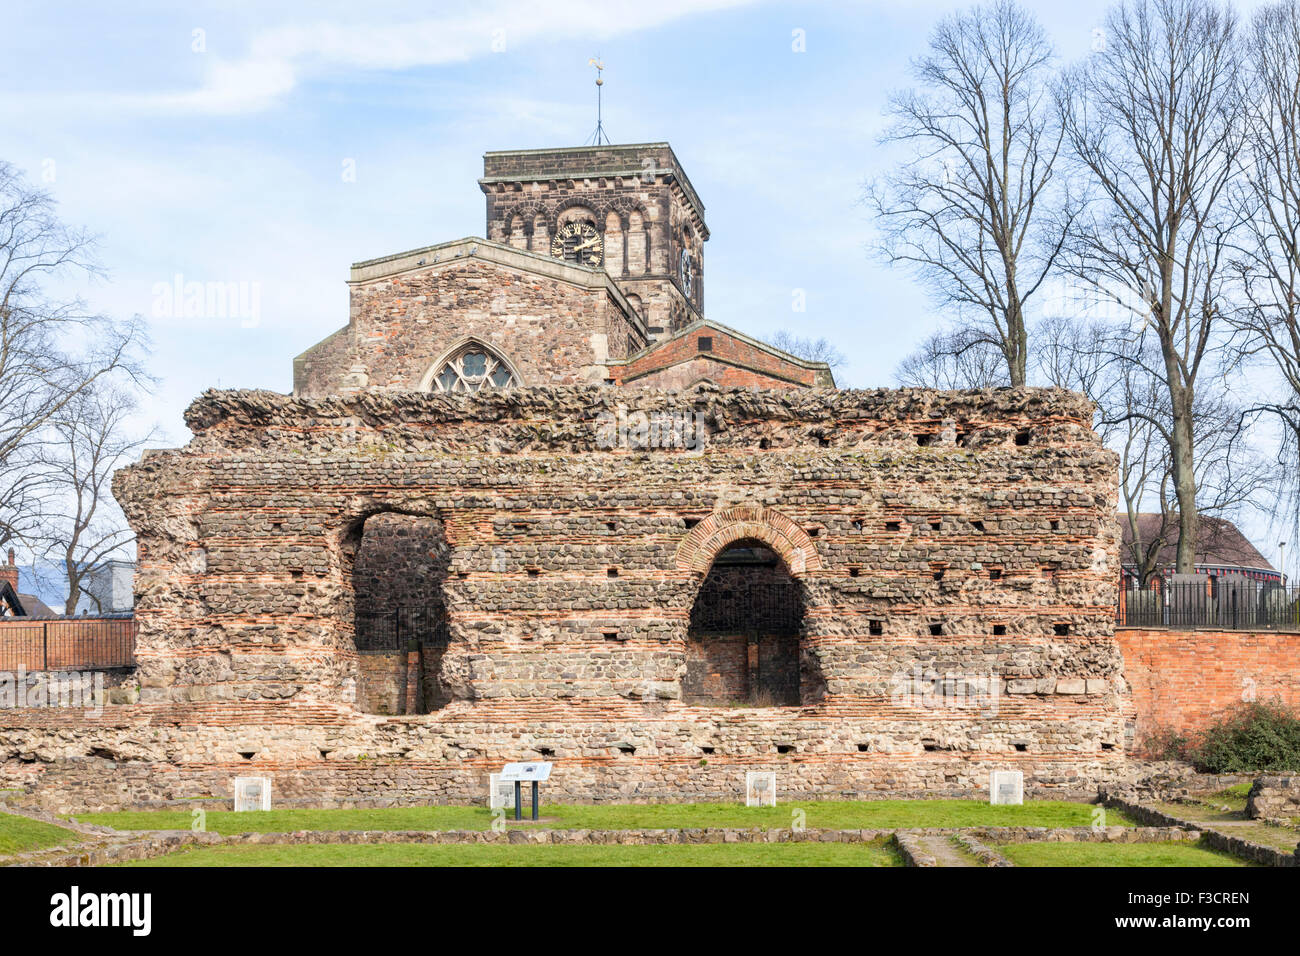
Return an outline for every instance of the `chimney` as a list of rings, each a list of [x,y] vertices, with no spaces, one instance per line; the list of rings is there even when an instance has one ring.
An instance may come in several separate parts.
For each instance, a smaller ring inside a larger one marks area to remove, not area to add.
[[[7,581],[16,593],[18,592],[19,578],[19,570],[15,563],[15,555],[14,551],[11,547],[8,551],[8,565],[0,565],[0,580]]]

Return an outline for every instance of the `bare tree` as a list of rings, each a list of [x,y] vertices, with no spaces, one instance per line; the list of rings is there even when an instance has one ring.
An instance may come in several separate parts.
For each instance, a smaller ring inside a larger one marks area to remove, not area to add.
[[[895,121],[881,142],[911,147],[913,153],[895,172],[869,190],[866,201],[882,222],[881,255],[892,263],[909,265],[939,303],[956,307],[973,334],[1003,356],[1010,385],[1025,385],[1028,356],[1026,306],[1050,274],[1061,247],[1061,222],[1049,223],[1046,211],[1062,137],[1048,96],[1053,51],[1043,31],[1030,14],[1009,0],[942,19],[932,36],[928,53],[913,64],[919,88],[893,95],[888,109]]]
[[[825,338],[812,339],[798,336],[787,330],[779,330],[767,340],[769,344],[790,354],[807,361],[824,362],[833,370],[844,365],[847,360],[845,354]]]
[[[1300,5],[1290,0],[1258,9],[1246,37],[1249,96],[1246,100],[1246,171],[1236,198],[1245,224],[1233,264],[1242,297],[1242,306],[1234,318],[1246,335],[1241,354],[1247,359],[1263,356],[1279,376],[1280,394],[1262,397],[1256,409],[1271,414],[1284,427],[1278,463],[1287,466],[1292,517],[1300,517],[1300,395],[1300,81]]]
[[[1163,556],[1170,543],[1178,541],[1180,506],[1174,491],[1169,392],[1163,380],[1163,357],[1157,337],[1150,327],[1136,335],[1122,323],[1057,317],[1042,321],[1034,330],[1036,376],[1045,383],[1082,392],[1098,404],[1094,425],[1105,444],[1118,453],[1121,520],[1125,523],[1127,551],[1124,558],[1143,587],[1164,570]],[[1241,426],[1243,411],[1224,376],[1210,376],[1197,391],[1192,413],[1199,516],[1235,517],[1271,489],[1276,474],[1253,448]]]
[[[919,348],[904,359],[895,370],[895,377],[899,385],[907,387],[951,389],[977,389],[1003,387],[1009,385],[1007,367],[1001,352],[976,330],[960,327],[950,330],[937,332],[926,339]]]
[[[51,511],[41,524],[46,556],[60,564],[68,591],[64,613],[74,614],[83,592],[100,611],[98,596],[84,589],[85,582],[110,560],[124,557],[132,534],[111,493],[111,480],[115,469],[136,459],[153,434],[135,437],[130,434],[130,418],[136,408],[133,398],[123,390],[110,388],[84,388],[64,407],[51,424],[52,435],[43,452],[42,463],[53,493]]]
[[[37,533],[51,490],[40,465],[52,422],[65,414],[71,402],[101,378],[122,375],[142,379],[138,361],[144,338],[139,321],[120,322],[90,314],[79,299],[56,300],[47,294],[48,284],[73,273],[97,275],[90,236],[63,224],[56,215],[50,195],[30,187],[14,167],[0,161],[0,546]]]
[[[1206,0],[1139,0],[1113,7],[1105,21],[1105,47],[1065,75],[1059,87],[1058,102],[1070,156],[1089,181],[1092,203],[1071,225],[1066,265],[1079,276],[1134,306],[1143,323],[1134,336],[1153,329],[1161,351],[1158,379],[1168,393],[1167,426],[1173,489],[1178,505],[1179,530],[1176,562],[1179,572],[1190,573],[1194,568],[1198,522],[1195,409],[1197,380],[1220,346],[1227,243],[1233,224],[1227,197],[1241,153],[1243,137],[1240,59],[1233,13]]]

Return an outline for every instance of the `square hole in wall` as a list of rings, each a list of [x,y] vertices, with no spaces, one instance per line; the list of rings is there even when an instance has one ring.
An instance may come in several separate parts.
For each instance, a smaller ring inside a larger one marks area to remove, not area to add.
[[[683,519],[683,524],[686,529],[691,529],[698,525],[700,518],[688,517]]]
[[[1005,636],[1007,633],[1007,626],[1004,624],[994,624],[992,628],[992,632],[994,636]]]
[[[1061,522],[1057,519],[1053,519],[1049,521],[1049,526],[1050,530],[1055,531],[1059,531],[1061,527]]]
[[[848,569],[849,576],[854,578],[859,577],[861,572],[861,568],[854,566]]]
[[[608,577],[614,578],[619,576],[619,569],[615,567],[609,567],[606,572]]]
[[[896,532],[901,530],[901,522],[897,521],[889,521],[885,523],[885,530],[888,532]]]
[[[875,636],[879,636],[883,634],[883,622],[879,620],[871,620],[869,623],[869,634]]]
[[[796,747],[791,744],[776,744],[775,749],[778,754],[790,754],[796,752]]]
[[[1028,744],[1025,742],[1014,742],[1013,746],[1016,752],[1027,752],[1028,748]]]
[[[619,631],[617,630],[602,630],[602,636],[605,641],[616,641],[620,640]]]
[[[697,340],[698,350],[702,352],[711,352],[713,349],[713,340],[711,336],[700,336]]]
[[[530,567],[526,569],[527,576],[532,577],[539,577],[541,574],[541,570],[536,567]]]
[[[1023,429],[1016,432],[1014,442],[1016,446],[1028,446],[1030,443],[1030,433],[1028,429]]]
[[[933,623],[929,625],[929,634],[932,636],[941,636],[943,633],[943,625],[940,623]]]
[[[858,752],[863,753],[870,751],[870,743],[860,742],[856,746]]]
[[[1002,568],[994,567],[989,569],[989,579],[992,581],[997,581],[1002,579],[1004,573]]]
[[[915,435],[917,447],[927,447],[932,445],[936,436],[930,433],[918,433]]]
[[[972,522],[972,528],[977,532],[981,533],[985,532],[985,525],[983,521],[977,520]]]
[[[612,521],[607,521],[606,526],[607,530],[612,531],[617,530],[617,526],[616,522]]]
[[[701,752],[706,755],[713,755],[717,749],[714,746],[701,746]]]
[[[932,572],[933,580],[936,582],[940,582],[944,579],[945,573],[946,573],[944,569],[937,569]]]
[[[942,522],[939,520],[932,520],[929,522],[929,526],[932,531],[940,531],[942,527]]]
[[[1057,623],[1053,625],[1054,634],[1057,636],[1069,636],[1070,632],[1070,624],[1066,623]]]

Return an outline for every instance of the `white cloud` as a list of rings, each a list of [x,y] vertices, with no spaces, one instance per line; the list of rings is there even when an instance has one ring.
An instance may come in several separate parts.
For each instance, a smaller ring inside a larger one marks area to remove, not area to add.
[[[559,38],[589,37],[597,41],[630,32],[659,27],[687,16],[746,6],[755,0],[658,0],[654,3],[583,0],[556,3],[533,0],[501,0],[476,8],[473,13],[386,23],[338,20],[276,26],[253,34],[243,59],[221,59],[212,54],[201,86],[196,89],[110,96],[107,103],[124,108],[158,112],[239,113],[265,110],[293,90],[302,78],[359,69],[395,71],[463,62],[500,52],[532,47]]]

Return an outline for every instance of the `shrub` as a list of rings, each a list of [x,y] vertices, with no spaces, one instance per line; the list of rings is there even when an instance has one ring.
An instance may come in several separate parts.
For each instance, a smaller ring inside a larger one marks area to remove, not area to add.
[[[1239,773],[1300,771],[1300,714],[1279,702],[1256,702],[1247,704],[1227,713],[1216,722],[1196,735],[1186,748],[1186,756],[1201,773]]]
[[[1138,755],[1154,760],[1187,760],[1189,740],[1186,734],[1168,727],[1156,727],[1144,734],[1135,748]]]

